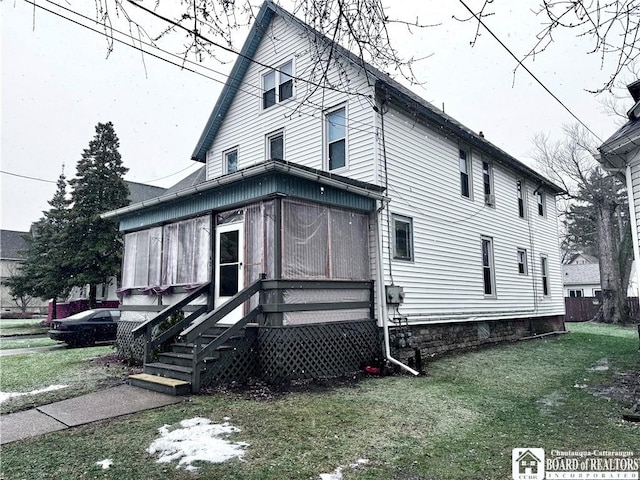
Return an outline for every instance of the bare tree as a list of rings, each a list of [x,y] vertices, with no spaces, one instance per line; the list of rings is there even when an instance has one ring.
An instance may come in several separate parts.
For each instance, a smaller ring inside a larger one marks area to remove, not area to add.
[[[609,323],[625,323],[628,319],[628,308],[626,297],[631,260],[626,243],[628,226],[618,225],[626,215],[625,195],[623,186],[615,176],[603,174],[594,158],[595,151],[595,142],[583,128],[575,125],[565,127],[564,131],[565,137],[563,141],[551,142],[548,137],[538,135],[534,140],[536,159],[549,176],[561,184],[565,190],[565,208],[562,214],[566,217],[575,211],[574,206],[588,207],[595,220],[601,284],[603,295],[600,320]]]
[[[590,49],[586,53],[599,55],[603,66],[610,61],[612,65],[608,80],[602,85],[594,89],[591,93],[599,93],[612,90],[618,77],[637,60],[640,54],[640,2],[636,0],[541,0],[538,8],[531,12],[539,18],[541,27],[530,49],[521,60],[532,58],[548,49],[555,41],[556,34],[562,30],[574,31],[576,36],[590,39],[591,43]],[[469,9],[473,16],[465,20],[473,20],[478,22],[475,41],[478,37],[485,18],[494,15],[500,15],[502,9],[506,9],[493,0],[483,0],[479,9]]]

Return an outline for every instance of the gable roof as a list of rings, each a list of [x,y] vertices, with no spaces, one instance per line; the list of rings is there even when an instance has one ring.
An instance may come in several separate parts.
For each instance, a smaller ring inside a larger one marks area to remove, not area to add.
[[[0,258],[3,260],[23,260],[24,256],[21,252],[27,249],[27,243],[22,236],[28,236],[29,232],[16,231],[10,230],[0,230]]]
[[[270,0],[266,0],[262,5],[246,40],[208,120],[192,155],[193,160],[206,162],[206,153],[210,149],[243,80],[261,41],[271,21],[276,14],[332,46],[335,56],[346,58],[366,75],[372,77],[377,97],[388,97],[397,107],[416,115],[448,133],[460,138],[470,145],[490,155],[496,160],[532,178],[555,194],[563,193],[564,190],[537,172],[463,125],[382,72],[314,29]]]
[[[563,285],[567,286],[571,285],[590,284],[600,284],[600,277],[599,264],[594,264],[562,265],[562,275]]]
[[[132,204],[138,203],[148,199],[153,198],[160,196],[164,193],[166,189],[161,187],[154,186],[146,184],[129,181],[125,181],[129,190],[129,203]]]
[[[568,265],[574,264],[574,263],[577,259],[581,258],[586,262],[584,263],[594,264],[598,264],[599,262],[598,258],[592,255],[590,255],[582,253],[579,253],[572,255],[569,260],[565,263]]]

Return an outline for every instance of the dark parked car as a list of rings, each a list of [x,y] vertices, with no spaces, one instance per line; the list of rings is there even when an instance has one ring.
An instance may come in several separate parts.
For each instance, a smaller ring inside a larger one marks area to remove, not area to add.
[[[111,341],[116,339],[117,323],[120,317],[120,311],[112,309],[94,309],[78,313],[63,319],[52,321],[52,329],[48,331],[49,337],[55,340],[65,342],[71,346],[88,345],[93,345],[97,341]]]

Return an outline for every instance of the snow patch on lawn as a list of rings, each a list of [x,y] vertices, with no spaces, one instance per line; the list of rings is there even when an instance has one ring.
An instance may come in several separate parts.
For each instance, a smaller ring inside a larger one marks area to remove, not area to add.
[[[329,473],[320,473],[320,480],[343,480],[343,473],[344,467],[337,467],[333,472]],[[369,459],[357,459],[356,462],[349,464],[349,468],[354,469],[362,468],[369,463]]]
[[[113,463],[113,460],[110,459],[106,459],[101,461],[96,462],[96,465],[101,466],[103,470],[104,469],[109,469]]]
[[[36,395],[38,394],[61,389],[69,387],[67,385],[53,385],[40,389],[35,390],[28,392],[0,392],[0,403],[1,403],[11,398],[30,395]]]
[[[190,471],[196,471],[197,467],[191,464],[196,461],[203,461],[215,463],[221,463],[234,458],[242,458],[249,444],[242,442],[232,442],[224,438],[234,433],[240,432],[239,428],[230,425],[228,421],[222,424],[214,424],[206,418],[197,417],[195,418],[181,421],[176,428],[166,424],[158,429],[160,437],[153,442],[146,451],[153,455],[159,455],[157,463],[166,463],[178,460],[177,468],[183,467]]]

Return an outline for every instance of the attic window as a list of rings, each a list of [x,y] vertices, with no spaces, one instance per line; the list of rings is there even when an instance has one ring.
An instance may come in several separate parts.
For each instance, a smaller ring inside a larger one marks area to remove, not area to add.
[[[277,68],[262,75],[262,90],[263,88],[262,101],[263,109],[267,109],[276,104],[293,97],[293,65],[292,61],[288,61]]]

